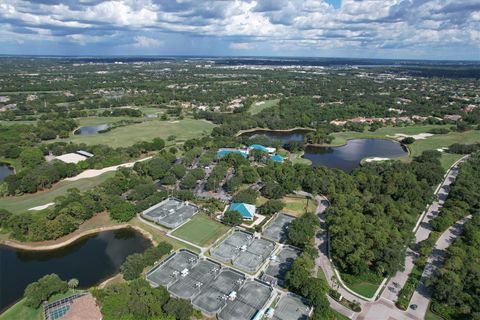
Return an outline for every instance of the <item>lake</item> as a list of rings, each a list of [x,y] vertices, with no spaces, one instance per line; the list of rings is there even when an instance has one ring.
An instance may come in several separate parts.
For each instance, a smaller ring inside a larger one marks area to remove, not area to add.
[[[306,147],[303,158],[311,160],[313,166],[323,166],[341,169],[348,172],[359,166],[362,159],[369,157],[382,157],[387,158],[398,157],[408,155],[408,153],[404,146],[398,142],[390,140],[380,139],[353,139],[347,141],[347,144],[337,147],[318,147],[310,146]]]
[[[4,164],[0,163],[0,182],[4,180],[6,177],[12,174],[14,174],[14,169],[6,164]]]
[[[15,249],[7,246],[0,246],[0,312],[22,297],[24,290],[28,284],[37,280],[47,274],[56,273],[64,280],[75,278],[79,280],[79,288],[86,288],[96,285],[118,273],[121,265],[129,254],[140,253],[151,246],[151,242],[140,233],[131,228],[118,230],[106,231],[82,238],[70,245],[63,248],[49,251],[27,251]]]
[[[98,124],[100,125],[83,126],[78,128],[74,133],[76,135],[89,135],[96,134],[100,131],[108,129],[108,124]]]
[[[279,131],[264,129],[259,129],[254,131],[242,133],[240,136],[245,137],[253,138],[261,136],[265,136],[269,139],[274,140],[279,142],[283,145],[290,141],[303,141],[304,137],[311,130],[300,129],[296,129],[288,131]]]

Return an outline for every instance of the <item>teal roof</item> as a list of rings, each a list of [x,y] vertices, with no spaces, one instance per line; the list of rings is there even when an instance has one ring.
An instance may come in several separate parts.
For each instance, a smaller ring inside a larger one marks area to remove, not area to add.
[[[258,150],[268,153],[269,151],[265,146],[257,144],[253,144],[248,147],[251,149]]]
[[[284,161],[284,157],[283,157],[280,155],[277,154],[271,157],[272,162],[273,161],[278,162],[282,162]]]
[[[235,154],[239,154],[245,158],[249,157],[248,156],[248,155],[245,151],[237,150],[218,150],[217,155],[218,158],[222,158],[228,155],[229,154],[233,153]]]
[[[249,204],[245,203],[232,203],[229,208],[230,211],[236,211],[240,213],[243,218],[249,219],[253,219],[256,210],[256,206],[254,205]]]

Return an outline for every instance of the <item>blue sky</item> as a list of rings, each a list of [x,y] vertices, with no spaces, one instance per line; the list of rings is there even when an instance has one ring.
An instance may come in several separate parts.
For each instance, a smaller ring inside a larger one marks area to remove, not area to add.
[[[480,60],[480,0],[106,0],[0,0],[0,54],[105,55],[237,55],[393,58],[434,59]]]

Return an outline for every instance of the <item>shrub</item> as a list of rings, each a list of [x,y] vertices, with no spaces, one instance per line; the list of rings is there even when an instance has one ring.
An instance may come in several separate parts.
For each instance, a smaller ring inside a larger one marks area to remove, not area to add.
[[[25,305],[32,308],[38,308],[42,302],[47,300],[52,295],[56,293],[63,293],[67,291],[68,287],[67,282],[60,279],[59,275],[53,274],[49,274],[39,279],[39,280],[28,285],[24,293],[25,301]]]

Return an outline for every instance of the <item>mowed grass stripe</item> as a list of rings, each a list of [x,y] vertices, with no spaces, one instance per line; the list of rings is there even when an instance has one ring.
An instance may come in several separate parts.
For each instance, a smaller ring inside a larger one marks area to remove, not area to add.
[[[229,227],[220,223],[209,218],[201,213],[196,215],[188,222],[173,232],[172,235],[180,238],[200,246],[206,246],[211,244],[220,237],[228,231]]]

